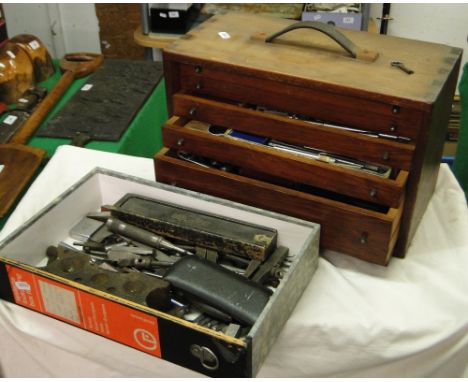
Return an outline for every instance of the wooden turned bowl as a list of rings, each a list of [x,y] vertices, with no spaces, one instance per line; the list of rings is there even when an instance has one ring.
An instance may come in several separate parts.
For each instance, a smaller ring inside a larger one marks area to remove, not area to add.
[[[54,68],[51,57],[46,47],[38,37],[28,34],[21,34],[12,38],[10,41],[18,46],[26,52],[32,62],[34,74],[35,82],[40,82],[45,80],[51,76],[54,72]]]
[[[26,52],[14,43],[10,42],[10,41],[0,47],[0,102],[3,102],[7,104],[15,103],[34,81],[34,77],[33,66],[29,57]]]

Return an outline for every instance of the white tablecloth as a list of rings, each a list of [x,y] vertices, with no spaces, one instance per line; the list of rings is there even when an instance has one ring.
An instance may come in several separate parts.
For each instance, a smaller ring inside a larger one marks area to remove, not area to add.
[[[326,252],[320,260],[318,269],[259,372],[258,377],[449,377],[468,376],[468,211],[464,196],[449,168],[441,165],[437,187],[405,259],[392,259],[388,267],[376,266],[341,254]],[[199,374],[18,306],[0,300],[0,366],[6,377],[186,377]],[[30,188],[0,234],[1,239],[96,166],[107,168],[148,179],[154,179],[152,160],[62,146]]]

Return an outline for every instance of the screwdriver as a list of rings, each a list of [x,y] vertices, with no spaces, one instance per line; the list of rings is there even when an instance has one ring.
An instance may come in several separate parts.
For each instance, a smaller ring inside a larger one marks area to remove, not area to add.
[[[110,217],[105,224],[111,232],[116,233],[128,238],[156,249],[172,251],[184,255],[194,255],[189,251],[184,249],[173,244],[161,236],[152,233],[133,225],[124,222],[114,217]]]

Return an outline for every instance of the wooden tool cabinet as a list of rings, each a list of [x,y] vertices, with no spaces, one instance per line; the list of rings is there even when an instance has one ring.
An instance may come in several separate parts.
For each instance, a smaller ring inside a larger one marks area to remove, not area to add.
[[[459,68],[461,50],[442,45],[354,31],[337,31],[326,25],[324,30],[304,28],[289,31],[265,43],[266,38],[291,25],[293,21],[246,14],[232,13],[213,17],[164,50],[163,55],[170,118],[163,128],[163,148],[155,157],[156,177],[159,181],[321,223],[321,246],[379,264],[386,264],[392,255],[403,256],[422,216],[435,186],[444,139]],[[391,176],[386,178],[277,150],[265,145],[213,134],[199,128],[202,123],[216,125],[296,145],[317,148],[327,153],[392,168]],[[180,152],[206,157],[233,167],[236,171],[224,171],[218,166],[204,166],[180,158]],[[375,136],[326,126],[322,122],[373,132]],[[400,61],[415,73],[410,74],[392,65],[391,61]],[[386,139],[385,134],[405,139]],[[297,120],[286,113],[302,116]],[[263,111],[250,105],[268,108]]]

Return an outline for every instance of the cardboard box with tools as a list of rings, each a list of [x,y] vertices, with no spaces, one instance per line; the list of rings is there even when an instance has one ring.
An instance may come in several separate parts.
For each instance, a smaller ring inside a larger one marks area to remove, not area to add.
[[[217,377],[254,376],[317,267],[319,225],[161,184],[141,180],[105,170],[96,169],[0,243],[0,294],[1,298],[204,374]],[[169,241],[183,254],[164,274],[162,280],[154,277],[157,270],[144,273],[136,272],[146,260],[159,265],[173,258],[156,252],[155,258],[121,258],[122,243],[128,251],[128,242],[105,243],[114,251],[103,259],[101,251],[104,247],[95,246],[96,240],[78,244],[77,232],[83,233],[83,240],[97,232],[95,228],[83,225],[83,217],[88,215],[97,221],[108,214],[104,229],[122,234],[128,241],[145,243],[131,250],[146,251],[154,242],[166,249]],[[228,264],[218,265],[209,261],[213,248],[224,247],[217,253],[240,262],[245,261],[235,247],[245,247],[251,263],[273,249],[265,263],[274,256],[276,249],[289,248],[277,283],[266,288],[259,283],[252,286],[262,275],[248,280],[230,271]],[[234,306],[230,300],[216,301],[232,284],[241,297]],[[191,248],[183,243],[193,237],[204,248]],[[253,239],[242,234],[253,227],[260,229]],[[145,227],[140,224],[143,211],[148,211],[148,204],[154,204],[158,207],[145,213]],[[217,278],[229,281],[215,288],[208,282]],[[210,277],[194,278],[197,269]],[[259,308],[248,304],[262,300]],[[128,271],[116,273],[116,268],[125,267]],[[198,320],[201,311],[209,320]],[[143,226],[147,242],[140,235]],[[219,241],[219,235],[233,239]],[[188,308],[180,307],[189,299]],[[198,223],[194,226],[189,224],[193,219]],[[100,211],[103,205],[107,206],[105,211]],[[216,324],[211,318],[216,314]],[[276,232],[274,241],[271,232]]]

